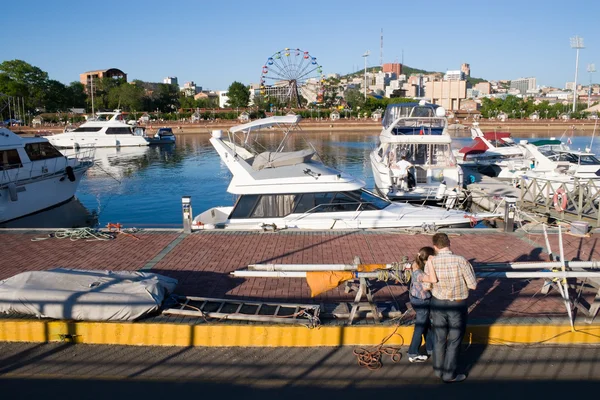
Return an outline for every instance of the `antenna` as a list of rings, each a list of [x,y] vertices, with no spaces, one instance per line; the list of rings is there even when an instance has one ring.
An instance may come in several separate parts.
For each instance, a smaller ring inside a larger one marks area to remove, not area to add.
[[[381,27],[380,45],[380,64],[382,67],[383,63],[383,30]]]
[[[402,56],[401,59],[401,63],[404,67],[404,51],[402,48],[402,54],[401,52]]]

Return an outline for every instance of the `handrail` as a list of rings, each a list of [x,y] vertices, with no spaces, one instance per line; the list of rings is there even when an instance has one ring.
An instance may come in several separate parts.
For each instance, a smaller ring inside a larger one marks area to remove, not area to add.
[[[543,209],[546,214],[557,214],[562,218],[569,216],[573,216],[579,219],[583,218],[594,219],[596,222],[596,226],[600,226],[600,183],[600,179],[592,179],[574,178],[568,182],[553,180],[551,178],[537,177],[526,177],[522,176],[520,179],[520,201],[521,207],[526,203],[530,203]],[[567,199],[567,205],[565,209],[561,211],[555,210],[554,199],[555,193],[562,189]]]

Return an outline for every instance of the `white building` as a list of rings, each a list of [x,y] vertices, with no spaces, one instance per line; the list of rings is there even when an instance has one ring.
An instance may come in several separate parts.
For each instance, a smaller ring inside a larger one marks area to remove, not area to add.
[[[180,92],[184,92],[185,96],[190,97],[192,97],[201,92],[202,92],[202,87],[197,86],[193,81],[189,81],[191,82],[186,82],[182,88],[180,88]]]
[[[465,76],[466,76],[464,72],[460,70],[450,70],[445,73],[445,74],[443,78],[444,81],[456,81],[465,80]]]
[[[178,78],[176,77],[167,77],[163,79],[163,83],[165,84],[172,85],[170,84],[177,85],[178,85]]]
[[[559,100],[567,100],[570,98],[572,98],[572,94],[570,92],[558,91],[551,91],[546,94],[546,97],[550,97],[555,98]]]
[[[228,107],[227,104],[229,100],[228,95],[227,97],[228,91],[218,91],[215,93],[217,93],[219,101],[219,106],[220,108],[224,108]]]
[[[520,78],[515,80],[511,80],[510,84],[510,88],[512,89],[516,89],[520,92],[519,93],[523,95],[527,94],[527,91],[536,89],[536,78],[532,77],[527,77],[529,78]]]

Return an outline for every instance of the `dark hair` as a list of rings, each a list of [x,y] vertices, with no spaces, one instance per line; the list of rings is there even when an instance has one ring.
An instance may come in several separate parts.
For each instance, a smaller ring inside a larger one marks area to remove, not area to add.
[[[433,235],[432,239],[433,245],[439,249],[445,248],[450,246],[450,241],[448,236],[444,233],[437,233]]]
[[[417,264],[420,269],[424,269],[425,263],[429,257],[430,256],[434,255],[434,249],[431,247],[427,246],[420,249],[415,259],[415,263]]]

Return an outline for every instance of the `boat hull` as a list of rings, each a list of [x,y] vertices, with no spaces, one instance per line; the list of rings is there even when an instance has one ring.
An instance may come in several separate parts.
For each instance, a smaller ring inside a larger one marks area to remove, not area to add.
[[[73,197],[81,179],[87,168],[80,168],[74,170],[75,181],[70,181],[66,174],[56,174],[49,177],[42,177],[23,183],[16,183],[14,190],[16,193],[16,200],[14,192],[11,197],[10,189],[6,186],[0,189],[0,224],[9,221],[50,208],[65,202]]]
[[[434,207],[421,207],[402,204],[393,204],[383,210],[370,211],[323,213],[292,214],[282,218],[262,218],[228,219],[233,207],[217,207],[206,211],[195,218],[192,225],[192,230],[208,230],[215,229],[238,230],[273,230],[286,229],[319,230],[372,229],[396,228],[405,229],[420,229],[433,231],[439,228],[455,228],[472,227],[480,219],[465,212]]]
[[[72,132],[60,134],[46,137],[54,146],[62,148],[73,148],[96,147],[119,147],[142,146],[148,146],[149,144],[145,138],[141,136],[129,135],[100,135],[96,136],[88,134],[79,134]]]

